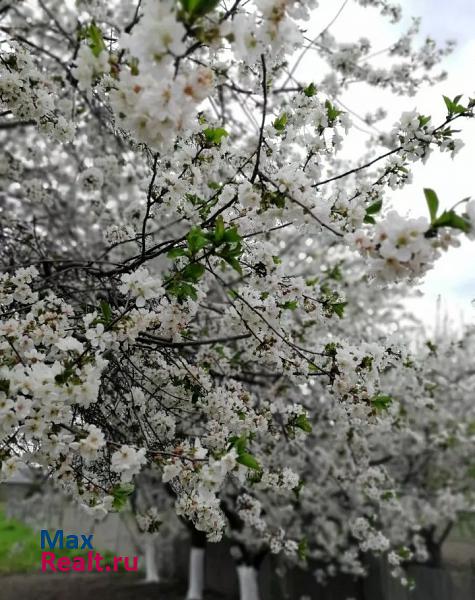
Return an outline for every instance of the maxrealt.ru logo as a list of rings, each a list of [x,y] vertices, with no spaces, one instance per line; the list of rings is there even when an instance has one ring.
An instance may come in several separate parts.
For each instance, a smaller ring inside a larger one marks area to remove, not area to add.
[[[93,534],[86,535],[82,534],[78,535],[72,534],[65,536],[63,530],[56,530],[53,536],[46,530],[41,530],[41,549],[58,550],[78,550],[87,551],[86,555],[71,557],[58,555],[54,552],[46,551],[41,552],[41,570],[44,572],[67,572],[71,571],[80,572],[115,572],[119,571],[121,567],[127,571],[138,571],[138,557],[129,557],[115,556],[108,560],[108,564],[105,564],[105,557],[98,552],[94,551],[92,540],[93,540]]]

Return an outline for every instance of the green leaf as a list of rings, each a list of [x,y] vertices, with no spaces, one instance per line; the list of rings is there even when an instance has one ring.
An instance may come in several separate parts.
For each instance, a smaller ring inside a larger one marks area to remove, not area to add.
[[[439,206],[439,202],[438,197],[434,190],[425,187],[424,192],[429,211],[432,224],[436,218]]]
[[[347,305],[347,302],[338,302],[340,303],[335,303],[330,306],[332,310],[339,318],[343,318],[345,306]]]
[[[325,105],[326,111],[327,109],[327,114],[328,120],[330,125],[333,124],[336,119],[342,114],[343,114],[343,111],[338,110],[329,100],[326,100]]]
[[[311,433],[312,431],[312,427],[306,415],[302,413],[295,420],[294,425],[302,430],[307,433]]]
[[[182,256],[186,256],[186,250],[183,248],[174,248],[168,252],[167,255],[170,258],[174,259]]]
[[[189,250],[192,255],[196,254],[198,252],[208,244],[208,239],[203,232],[199,227],[193,227],[190,231],[187,236],[187,242]]]
[[[138,59],[132,57],[132,58],[129,59],[127,64],[129,65],[131,72],[132,76],[139,76]]]
[[[5,379],[0,379],[0,391],[1,391],[7,394],[9,393],[10,385],[10,381]]]
[[[135,488],[133,484],[129,483],[125,483],[114,486],[111,491],[113,498],[112,506],[115,510],[119,511],[124,508],[127,503],[128,499],[133,492]]]
[[[382,200],[378,200],[366,208],[366,215],[371,215],[379,213],[382,207]]]
[[[101,30],[97,26],[94,22],[89,25],[86,31],[87,38],[89,41],[89,46],[94,56],[98,57],[103,50],[106,50],[106,47]]]
[[[327,278],[332,279],[338,281],[342,281],[343,278],[341,270],[339,266],[335,265],[331,270],[329,270],[327,274],[326,273]]]
[[[246,452],[246,447],[247,439],[245,435],[240,435],[242,436],[232,436],[229,441],[230,444],[228,450],[229,450],[234,447],[236,450],[238,455],[242,454],[242,453]]]
[[[193,283],[197,283],[203,275],[205,271],[205,267],[199,263],[189,263],[183,270],[181,274],[183,280]]]
[[[282,209],[285,208],[286,200],[286,196],[283,194],[277,191],[278,192],[273,192],[269,194],[268,193],[267,199],[269,200],[270,204],[277,207]]]
[[[223,218],[220,214],[215,222],[214,240],[217,245],[218,245],[223,241],[225,233],[225,227]]]
[[[427,125],[431,120],[431,116],[418,115],[420,127],[423,127]]]
[[[241,242],[241,237],[235,225],[226,230],[223,236],[223,241],[229,244],[236,244]]]
[[[299,482],[292,490],[296,498],[299,499],[300,495],[301,492],[305,484],[304,485],[304,480],[300,480]]]
[[[374,359],[372,356],[364,356],[359,365],[360,369],[367,369],[371,370],[373,365]]]
[[[281,132],[284,131],[285,127],[287,123],[287,115],[288,114],[284,113],[282,115],[274,120],[273,125],[276,130]]]
[[[371,216],[370,215],[366,215],[364,218],[363,222],[367,224],[376,224],[376,220]]]
[[[442,227],[448,227],[460,230],[467,233],[471,231],[471,227],[470,223],[463,218],[456,214],[454,211],[450,210],[451,211],[444,211],[432,224],[432,229],[436,229]]]
[[[314,83],[310,83],[303,91],[306,96],[308,97],[312,97],[316,95],[317,93],[317,89]]]
[[[112,320],[112,311],[110,305],[105,301],[101,301],[101,309],[103,317],[104,322],[107,324],[111,322]]]
[[[410,559],[412,555],[410,550],[406,547],[400,547],[397,551],[397,553],[402,559],[406,561]]]
[[[371,400],[371,403],[373,407],[376,411],[383,411],[388,409],[391,404],[393,400],[390,396],[386,395],[378,395]]]
[[[60,373],[55,376],[55,382],[60,385],[67,383],[68,379],[73,375],[73,370],[71,367],[67,367],[64,371]]]
[[[453,113],[453,103],[451,99],[450,101],[450,98],[444,95],[443,94],[443,98],[447,108],[449,114]]]
[[[228,132],[223,128],[206,128],[203,132],[208,143],[216,145],[220,145],[223,138],[228,136]]]
[[[235,257],[231,256],[223,256],[222,258],[235,270],[241,275],[243,274],[242,269],[242,268],[239,262]]]
[[[257,470],[255,471],[260,471],[261,467],[259,463],[254,456],[247,452],[244,452],[238,455],[237,462],[243,465],[250,469]]]
[[[446,105],[449,116],[456,114],[461,114],[465,112],[467,108],[459,104],[459,102],[463,95],[458,95],[452,100],[448,97],[444,95],[443,98]]]
[[[294,301],[287,301],[284,303],[278,304],[279,307],[285,310],[296,310],[298,306],[298,301],[296,300],[292,300]]]
[[[297,553],[300,560],[305,561],[307,560],[308,552],[308,542],[306,538],[304,538],[298,543]]]
[[[190,202],[193,206],[201,205],[206,201],[194,194],[185,194],[185,196],[186,200]]]
[[[261,471],[260,465],[253,455],[249,453],[246,447],[247,443],[247,436],[244,434],[240,436],[234,436],[229,439],[229,445],[228,450],[234,447],[238,455],[237,462],[249,468],[257,471]]]
[[[193,20],[199,17],[201,17],[212,11],[219,3],[219,0],[180,0],[183,7],[185,11],[189,16]]]
[[[196,300],[198,296],[197,295],[197,289],[191,284],[184,281],[180,282],[173,282],[167,286],[167,291],[172,295],[176,297],[179,302],[182,302],[189,298]]]

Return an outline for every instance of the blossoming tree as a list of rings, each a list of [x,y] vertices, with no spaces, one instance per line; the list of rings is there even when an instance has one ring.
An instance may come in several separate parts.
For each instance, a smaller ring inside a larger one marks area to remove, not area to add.
[[[390,209],[387,191],[407,185],[413,163],[426,160],[433,150],[455,154],[460,145],[452,123],[473,116],[473,99],[445,98],[447,117],[440,124],[417,112],[405,113],[389,132],[374,139],[369,154],[350,161],[339,157],[351,124],[337,97],[353,80],[411,95],[421,83],[438,80],[431,72],[445,52],[431,42],[414,49],[414,27],[391,48],[386,68],[372,66],[369,41],[338,43],[326,27],[309,36],[309,19],[318,3],[287,0],[219,2],[212,0],[139,0],[129,3],[112,0],[27,0],[0,3],[0,131],[4,153],[1,159],[0,392],[2,476],[8,477],[21,461],[41,466],[97,515],[122,506],[132,492],[134,478],[145,467],[155,469],[174,492],[176,510],[212,541],[219,540],[228,523],[222,502],[228,485],[238,488],[237,504],[245,506],[255,487],[293,489],[299,486],[299,474],[285,470],[285,452],[275,461],[276,449],[310,431],[309,411],[299,401],[301,386],[316,378],[359,414],[362,436],[373,405],[381,395],[380,375],[394,358],[388,345],[330,340],[347,301],[322,277],[309,277],[298,265],[306,260],[305,245],[315,239],[330,252],[335,245],[360,253],[375,290],[382,282],[420,278],[461,235],[473,236],[474,200],[441,212],[436,193],[425,190],[429,218],[409,219]],[[299,81],[296,71],[304,50],[317,51],[330,70],[319,80]],[[357,0],[362,7],[376,8],[395,22],[400,10],[385,0]],[[268,542],[280,549],[286,542],[281,530],[269,533]]]

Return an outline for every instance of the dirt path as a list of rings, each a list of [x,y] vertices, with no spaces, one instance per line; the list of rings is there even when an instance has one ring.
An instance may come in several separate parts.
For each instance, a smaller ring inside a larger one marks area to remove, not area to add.
[[[130,574],[101,575],[97,574],[80,575],[63,573],[59,574],[40,574],[10,575],[0,577],[0,600],[183,600],[185,596],[185,590],[179,585],[167,583],[161,584],[145,584]],[[205,600],[228,600],[221,596],[209,595]]]

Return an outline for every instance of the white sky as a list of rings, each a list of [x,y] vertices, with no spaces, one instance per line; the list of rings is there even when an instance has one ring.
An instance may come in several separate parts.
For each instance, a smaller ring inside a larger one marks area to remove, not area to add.
[[[431,35],[441,42],[449,38],[457,40],[458,44],[454,53],[446,61],[444,65],[448,73],[448,79],[434,88],[421,91],[414,100],[426,113],[426,107],[438,106],[439,118],[444,116],[440,95],[445,94],[452,97],[462,92],[475,97],[475,0],[404,0],[406,11],[414,12],[423,17],[421,33]],[[419,317],[434,323],[435,303],[439,294],[450,318],[457,324],[463,322],[475,322],[475,306],[472,302],[475,298],[475,242],[464,242],[461,247],[452,251],[440,259],[433,271],[427,275],[421,288],[425,296],[411,305]],[[437,190],[440,199],[448,207],[464,197],[475,196],[474,170],[475,166],[475,123],[465,121],[461,136],[466,145],[454,160],[440,154],[434,154],[426,166],[417,169],[412,187],[403,192],[403,204],[411,205],[412,191],[418,203],[418,212],[425,207],[421,201],[420,190],[424,187],[431,187]],[[428,108],[428,114],[434,114],[435,110]]]
[[[393,124],[402,111],[416,109],[423,114],[431,115],[435,123],[441,123],[446,115],[442,94],[452,97],[462,93],[475,97],[475,0],[400,0],[404,10],[404,20],[395,26],[382,19],[376,9],[362,9],[350,1],[330,31],[341,41],[353,41],[365,36],[372,41],[372,52],[387,47],[398,38],[398,33],[407,29],[411,16],[422,16],[420,40],[429,35],[441,43],[449,39],[457,40],[455,52],[442,63],[442,68],[448,72],[448,78],[437,86],[424,88],[415,97],[396,97],[383,91],[368,97],[368,86],[355,86],[340,100],[361,116],[381,105],[389,112],[389,124]],[[408,301],[411,310],[431,328],[435,325],[437,297],[441,296],[443,310],[458,329],[462,322],[475,323],[475,254],[475,242],[464,242],[460,248],[454,249],[440,259],[433,270],[428,274],[420,287],[424,297]],[[475,195],[475,122],[462,121],[463,132],[459,135],[466,145],[454,160],[435,151],[426,165],[418,165],[414,170],[414,183],[393,196],[398,211],[419,215],[427,213],[423,192],[424,186],[436,189],[443,208],[448,208],[463,198]],[[343,4],[343,0],[322,0],[317,14],[322,23],[312,22],[311,34],[324,28]],[[311,72],[316,69],[315,56],[306,58],[299,73],[311,81]]]

